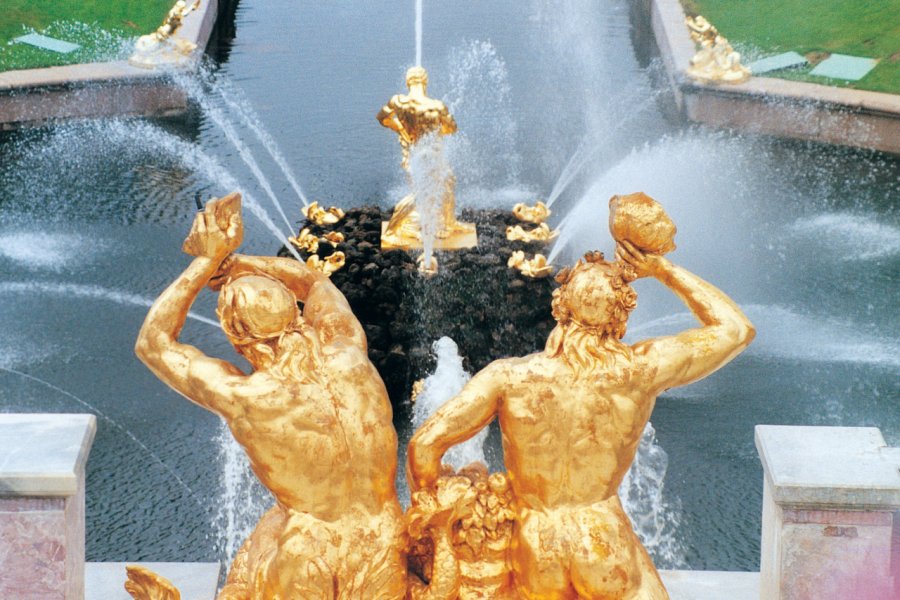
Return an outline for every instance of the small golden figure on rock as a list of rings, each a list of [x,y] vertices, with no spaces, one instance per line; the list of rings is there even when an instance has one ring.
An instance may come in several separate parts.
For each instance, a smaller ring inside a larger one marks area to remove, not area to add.
[[[330,244],[333,248],[342,243],[344,243],[345,239],[344,233],[333,231],[327,233],[323,235],[320,241],[323,241]]]
[[[550,209],[540,200],[533,206],[529,206],[523,203],[517,203],[512,210],[513,214],[518,220],[529,223],[540,224],[544,222],[552,213]]]
[[[547,262],[547,258],[542,254],[537,254],[531,259],[526,259],[524,251],[514,251],[508,260],[508,267],[520,271],[522,275],[531,278],[543,278],[549,276],[553,271],[553,266]]]
[[[345,212],[341,209],[337,207],[330,207],[326,209],[320,206],[318,202],[313,202],[304,209],[304,215],[309,221],[317,225],[332,225],[337,223],[345,217]]]
[[[317,255],[313,255],[307,258],[306,265],[310,268],[323,273],[329,277],[335,272],[341,269],[345,264],[345,253],[338,251],[323,259]]]
[[[674,226],[632,228],[655,209],[640,194],[615,198],[616,261],[608,262],[596,251],[556,277],[561,286],[553,293],[552,310],[557,323],[543,351],[525,357],[496,360],[474,376],[457,396],[442,406],[413,436],[408,449],[407,478],[414,496],[422,489],[432,493],[442,485],[442,457],[450,447],[469,439],[498,417],[515,514],[506,560],[519,598],[668,600],[668,595],[651,560],[633,530],[617,491],[634,458],[659,393],[701,379],[726,364],[746,348],[754,337],[754,328],[735,303],[720,290],[658,254],[644,251],[638,246],[673,247]],[[636,295],[629,282],[640,277],[653,277],[679,297],[699,321],[699,326],[679,333],[628,344],[622,342],[630,312],[636,307]]]
[[[540,223],[538,226],[530,230],[526,230],[520,225],[508,226],[506,230],[506,238],[510,241],[519,241],[528,243],[535,242],[547,242],[556,238],[559,234],[559,230],[551,230],[546,223]]]
[[[427,277],[432,277],[438,273],[439,267],[436,257],[432,255],[429,262],[426,264],[425,254],[424,253],[418,257],[416,261],[417,265],[417,269],[419,273]]]
[[[455,210],[455,178],[451,169],[443,160],[441,137],[457,132],[456,122],[443,102],[427,96],[428,73],[421,67],[414,67],[407,71],[406,78],[409,94],[394,95],[376,116],[379,123],[397,133],[402,152],[401,165],[406,172],[412,189],[423,187],[428,189],[427,197],[417,198],[415,191],[402,199],[393,210],[392,218],[382,227],[382,248],[387,249],[406,249],[422,247],[422,209],[417,203],[435,204],[433,212],[437,220],[435,248],[456,249],[476,246],[477,238],[474,225],[457,221]],[[421,175],[427,185],[416,187],[411,169],[411,156],[420,142],[429,144],[431,172]]]
[[[236,556],[219,600],[292,600],[322,598],[404,600],[407,584],[405,525],[395,489],[397,438],[392,422],[392,409],[384,383],[368,358],[365,333],[344,297],[325,275],[293,259],[235,255],[243,236],[239,194],[211,201],[197,217],[183,247],[196,258],[154,302],[138,335],[136,355],[164,382],[190,400],[223,418],[248,456],[253,471],[277,502],[263,517]],[[248,360],[253,371],[245,374],[238,366],[208,355],[178,340],[192,304],[206,286],[219,291],[217,314],[234,349]],[[144,569],[129,569],[127,589],[138,600],[179,599],[170,582]]]
[[[155,32],[140,37],[135,44],[135,52],[129,59],[130,64],[137,67],[151,69],[161,65],[173,65],[186,61],[196,49],[196,44],[188,40],[174,37],[181,27],[185,18],[191,13],[199,8],[201,0],[197,0],[189,6],[184,0],[178,0],[167,15],[163,23]]]
[[[303,228],[297,236],[288,238],[289,242],[298,249],[309,253],[313,253],[317,252],[319,245],[319,238],[313,234],[311,232],[309,228]]]
[[[720,35],[714,26],[703,17],[698,15],[697,17],[687,17],[685,21],[690,31],[691,38],[700,48],[692,59],[687,74],[696,80],[705,83],[726,83],[733,84],[745,82],[751,77],[751,70],[740,63],[741,59],[740,54],[734,51],[727,39]]]

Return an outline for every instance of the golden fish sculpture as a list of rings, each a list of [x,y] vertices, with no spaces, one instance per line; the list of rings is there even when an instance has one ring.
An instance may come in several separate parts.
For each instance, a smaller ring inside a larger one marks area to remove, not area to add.
[[[332,225],[337,223],[345,217],[345,212],[341,209],[337,207],[330,207],[326,209],[320,206],[317,201],[312,203],[304,209],[304,215],[309,221],[317,225]]]
[[[516,269],[524,276],[531,278],[541,278],[549,276],[553,271],[553,266],[547,262],[547,258],[542,254],[537,254],[531,259],[526,259],[524,251],[514,251],[508,260],[508,267]]]

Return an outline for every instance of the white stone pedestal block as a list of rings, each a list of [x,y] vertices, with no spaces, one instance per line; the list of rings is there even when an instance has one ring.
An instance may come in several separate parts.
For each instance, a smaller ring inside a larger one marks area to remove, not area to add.
[[[805,600],[832,599],[881,600],[900,597],[894,580],[900,556],[897,539],[900,523],[900,448],[888,448],[879,430],[875,428],[760,426],[756,426],[756,443],[765,473],[764,482],[761,553],[761,598],[765,600]]]
[[[91,415],[53,414],[0,414],[0,598],[20,600],[84,600],[85,531],[84,498],[85,465],[96,430],[96,418]]]

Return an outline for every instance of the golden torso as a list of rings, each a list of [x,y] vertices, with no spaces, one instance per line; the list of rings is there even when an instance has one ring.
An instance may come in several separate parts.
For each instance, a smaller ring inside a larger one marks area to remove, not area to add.
[[[504,389],[498,412],[503,439],[505,461],[511,485],[521,507],[536,509],[545,509],[560,506],[585,506],[604,501],[617,494],[618,487],[632,462],[645,425],[649,419],[655,399],[648,394],[635,391],[634,383],[623,383],[620,378],[606,377],[604,373],[578,378],[562,359],[536,354],[525,358],[503,361],[503,368],[510,370],[507,382],[513,382]],[[634,370],[634,366],[627,366],[625,372]]]
[[[363,352],[355,347],[346,346],[337,351],[325,351],[322,369],[328,374],[319,381],[292,381],[274,377],[264,371],[251,375],[253,395],[247,398],[241,415],[231,421],[230,426],[235,438],[246,450],[254,471],[264,486],[272,492],[281,506],[297,512],[306,512],[323,521],[335,521],[348,512],[362,512],[372,515],[381,513],[387,504],[397,504],[394,481],[396,468],[383,457],[397,455],[397,439],[392,424],[392,411],[384,386]]]
[[[403,126],[410,138],[409,143],[414,144],[422,137],[428,134],[440,131],[448,113],[446,106],[439,100],[416,94],[417,95],[394,95],[388,103],[388,108],[391,109]],[[405,142],[401,135],[401,145]]]

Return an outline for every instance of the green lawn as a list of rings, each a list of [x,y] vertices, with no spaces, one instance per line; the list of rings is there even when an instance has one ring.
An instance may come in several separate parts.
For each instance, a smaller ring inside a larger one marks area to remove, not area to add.
[[[890,93],[900,93],[900,0],[681,0],[687,14],[703,14],[735,48],[750,60],[789,51],[796,51],[818,62],[831,53],[837,53],[879,59],[879,64],[860,81],[851,82],[808,75],[812,67],[770,72],[764,75]]]
[[[130,52],[130,41],[137,36],[151,32],[159,26],[175,0],[0,0],[0,71],[32,68],[108,60],[127,57]],[[81,49],[68,54],[61,54],[23,44],[10,44],[11,39],[33,32],[82,45]]]

